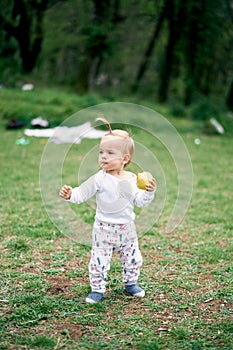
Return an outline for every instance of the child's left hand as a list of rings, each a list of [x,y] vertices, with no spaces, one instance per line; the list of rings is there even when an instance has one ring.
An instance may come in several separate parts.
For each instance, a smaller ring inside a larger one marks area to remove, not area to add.
[[[156,190],[156,181],[153,177],[153,180],[152,178],[146,186],[146,191],[153,192]]]

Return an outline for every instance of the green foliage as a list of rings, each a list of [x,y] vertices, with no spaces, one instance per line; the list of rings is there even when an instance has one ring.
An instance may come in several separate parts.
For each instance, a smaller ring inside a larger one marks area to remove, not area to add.
[[[86,48],[92,56],[93,55],[99,55],[102,57],[107,58],[112,52],[112,48],[109,40],[109,43],[108,41],[108,37],[107,35],[109,28],[105,28],[95,25],[90,25],[92,26],[88,26],[81,28],[81,34],[85,36],[87,41]]]
[[[80,110],[103,102],[103,99],[94,94],[89,94],[82,96],[72,93],[67,93],[54,89],[47,89],[35,86],[34,90],[25,92],[19,88],[13,89],[4,89],[0,90],[1,102],[1,112],[0,117],[6,122],[12,119],[17,119],[25,122],[29,127],[31,119],[41,116],[49,121],[51,126],[57,126],[65,119]],[[11,103],[12,93],[14,96],[14,103]]]
[[[169,111],[171,115],[178,118],[182,118],[187,117],[187,113],[183,105],[181,104],[175,103],[171,105],[170,110],[171,111]]]
[[[0,10],[0,84],[13,87],[28,81],[32,81],[49,86],[55,85],[70,86],[80,92],[97,92],[108,96],[129,95],[132,86],[139,76],[138,95],[154,100],[158,98],[160,87],[163,86],[163,98],[168,101],[178,97],[188,104],[192,103],[198,96],[207,96],[211,100],[223,105],[232,82],[228,78],[232,76],[232,28],[231,24],[232,10],[227,0],[201,1],[187,0],[185,3],[181,1],[154,1],[140,2],[105,1],[99,2],[91,0],[47,1],[33,1],[23,0],[19,2],[2,0]],[[182,110],[175,108],[174,112],[180,114]],[[22,67],[26,72],[31,74],[22,74]],[[155,41],[150,48],[154,34]],[[161,73],[166,63],[164,74]],[[170,9],[164,13],[166,6]],[[156,35],[155,27],[159,30]],[[167,51],[172,47],[171,52]]]
[[[215,119],[216,117],[218,118],[220,114],[220,110],[219,106],[214,105],[214,104],[207,100],[206,100],[193,107],[192,116],[194,120],[202,120],[206,121],[206,120],[214,117]]]
[[[49,337],[41,336],[37,336],[32,338],[27,342],[27,345],[31,348],[35,348],[50,349],[54,349],[54,347],[57,343],[58,342],[54,339]]]
[[[195,105],[191,108],[191,116],[194,120],[202,122],[203,130],[206,134],[212,135],[215,134],[219,134],[216,129],[211,123],[210,120],[214,118],[215,119],[219,122],[224,129],[224,133],[229,136],[232,136],[233,132],[233,117],[231,112],[220,106],[209,101],[209,100],[205,100]]]
[[[19,251],[17,252],[27,251],[29,248],[28,244],[26,243],[24,239],[18,238],[16,239],[10,240],[7,245],[7,249],[10,251],[11,250],[12,252]]]

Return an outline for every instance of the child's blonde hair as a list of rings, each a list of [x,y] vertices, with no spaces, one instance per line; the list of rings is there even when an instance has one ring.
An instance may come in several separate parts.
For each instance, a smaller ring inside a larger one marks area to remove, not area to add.
[[[102,139],[107,136],[113,137],[113,138],[117,136],[118,137],[122,139],[121,144],[121,148],[123,149],[123,153],[125,154],[129,154],[130,155],[130,159],[129,160],[124,166],[125,167],[130,164],[134,151],[135,147],[134,142],[132,138],[128,132],[124,130],[120,129],[118,129],[112,130],[110,123],[106,119],[101,117],[102,118],[96,118],[96,121],[101,121],[107,126],[109,131]]]

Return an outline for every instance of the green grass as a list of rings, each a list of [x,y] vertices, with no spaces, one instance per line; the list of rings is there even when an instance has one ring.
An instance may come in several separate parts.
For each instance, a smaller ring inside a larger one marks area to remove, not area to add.
[[[51,115],[52,122],[61,121],[85,105],[87,98],[56,91],[36,91],[31,94],[12,90],[1,93],[1,116],[0,125],[1,199],[0,203],[1,271],[0,349],[80,349],[189,350],[232,350],[233,327],[232,316],[233,297],[232,278],[233,274],[232,261],[233,251],[232,246],[233,218],[231,201],[233,173],[232,152],[233,141],[230,137],[207,136],[200,134],[200,128],[189,120],[170,119],[183,138],[190,154],[194,171],[194,185],[192,199],[189,210],[182,224],[174,232],[166,233],[165,226],[174,203],[177,182],[175,169],[162,147],[153,144],[151,139],[135,129],[135,137],[154,151],[158,157],[166,174],[167,192],[166,204],[160,219],[149,232],[139,239],[144,262],[140,277],[140,285],[146,289],[146,297],[141,300],[133,299],[123,292],[121,280],[121,267],[117,256],[113,257],[105,300],[101,304],[90,306],[85,303],[85,296],[89,292],[88,269],[90,249],[63,236],[50,220],[44,208],[40,195],[39,174],[40,161],[45,146],[41,139],[32,138],[27,146],[15,145],[16,139],[24,135],[22,130],[10,131],[5,130],[6,119],[16,114],[18,118],[25,116],[24,121],[29,122],[31,116],[41,115],[45,111]],[[80,145],[72,147],[64,165],[63,179],[74,184],[76,178],[74,160],[78,163],[89,147],[97,144],[98,140],[84,140]],[[81,206],[80,211],[86,222],[91,222],[93,214],[87,206]],[[193,143],[196,137],[202,139],[199,147]],[[76,206],[77,215],[80,209]]]

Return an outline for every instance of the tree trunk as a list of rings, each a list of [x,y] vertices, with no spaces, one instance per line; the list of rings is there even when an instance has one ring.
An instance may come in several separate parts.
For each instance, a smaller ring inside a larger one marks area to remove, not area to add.
[[[162,25],[166,16],[167,7],[166,4],[165,4],[162,10],[157,23],[156,24],[154,28],[154,31],[150,40],[147,48],[144,54],[144,56],[140,65],[133,85],[132,86],[132,92],[136,92],[138,90],[139,84],[145,73],[152,55],[154,48],[156,40],[159,36]]]
[[[168,16],[169,25],[168,28],[169,32],[168,33],[168,38],[165,55],[165,60],[161,70],[159,82],[159,88],[158,95],[159,101],[163,103],[167,100],[168,90],[171,75],[172,69],[173,57],[175,44],[176,42],[176,35],[175,33],[176,29],[174,26],[174,0],[168,0],[168,5],[169,9]]]
[[[175,0],[168,0],[167,2],[169,10],[168,15],[168,39],[165,54],[165,59],[163,67],[162,66],[159,82],[159,88],[158,95],[159,101],[163,103],[167,101],[170,82],[172,74],[173,63],[174,59],[175,51],[175,47],[178,41],[180,36],[183,29],[183,24],[185,16],[186,10],[186,0],[179,2],[176,4]]]
[[[86,33],[87,37],[86,46],[84,49],[84,56],[83,60],[80,65],[77,82],[76,86],[78,90],[82,92],[86,92],[93,88],[97,73],[98,73],[104,57],[109,50],[109,46],[107,38],[108,33],[106,29],[110,18],[110,0],[92,0],[94,7],[94,19],[93,24],[90,25]],[[99,64],[95,64],[96,61]]]
[[[18,43],[19,47],[22,68],[24,72],[28,73],[32,71],[35,66],[39,54],[40,54],[43,37],[43,16],[49,0],[45,0],[38,2],[31,2],[30,14],[25,2],[22,0],[14,0],[14,3],[12,13],[12,21],[17,20],[18,24],[15,26],[11,23],[1,16],[0,19],[2,22],[4,30],[11,36],[15,37]],[[31,25],[34,19],[36,22],[35,27],[35,31],[32,32]],[[32,37],[34,38],[32,41]]]
[[[158,95],[159,99],[159,101],[163,103],[166,102],[168,95],[168,89],[169,87],[172,70],[173,59],[174,55],[174,50],[176,42],[176,39],[174,34],[170,31],[169,33],[169,37],[166,49],[165,60],[164,65],[161,72],[160,79],[160,83]]]
[[[232,80],[230,87],[226,100],[226,104],[228,108],[232,111],[233,111],[233,82]]]
[[[197,67],[196,63],[198,52],[198,47],[200,39],[200,19],[202,14],[203,8],[203,4],[199,3],[195,1],[191,1],[191,5],[186,20],[187,32],[185,56],[186,56],[186,77],[185,88],[184,101],[185,105],[190,105],[192,101],[193,97],[193,93],[197,86],[196,76],[197,74]]]
[[[90,63],[87,57],[85,57],[81,63],[79,69],[78,77],[76,86],[77,90],[81,93],[86,93],[89,89],[89,85],[90,67]]]

